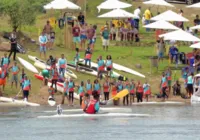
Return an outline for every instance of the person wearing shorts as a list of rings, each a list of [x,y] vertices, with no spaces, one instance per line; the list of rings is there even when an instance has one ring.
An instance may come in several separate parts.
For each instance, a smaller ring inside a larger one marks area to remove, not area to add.
[[[103,33],[102,31],[103,45],[103,50],[104,50],[108,51],[109,41],[109,36],[110,34],[107,27],[105,27]]]
[[[31,89],[31,83],[27,76],[24,77],[23,86],[23,92],[24,100],[27,101],[28,100],[29,92]]]
[[[9,68],[9,72],[11,69],[12,74],[11,83],[11,89],[13,86],[13,84],[14,82],[17,89],[18,81],[18,74],[20,70],[21,69],[17,66],[17,62],[15,61],[13,66]]]
[[[87,34],[87,30],[84,24],[82,25],[81,26],[80,32],[81,36],[80,34],[81,44],[81,50],[82,48],[85,49],[86,44],[85,46],[87,38],[86,32]]]
[[[105,63],[107,72],[107,75],[111,77],[113,65],[112,59],[111,55],[108,55]]]
[[[0,73],[1,71],[0,76],[0,86],[3,86],[3,92],[6,84],[7,70],[8,69],[6,69],[3,67],[2,66]],[[0,97],[2,94],[2,92],[0,88]]]
[[[89,67],[91,67],[91,63],[92,51],[90,47],[90,45],[88,45],[88,47],[85,52],[85,65],[86,67],[88,62],[89,63]]]
[[[69,93],[69,103],[72,107],[73,106],[74,96],[74,91],[75,85],[72,79],[70,78],[68,85]]]
[[[95,41],[94,36],[95,38],[95,29],[94,29],[92,24],[90,24],[90,26],[87,30],[87,36],[88,42],[92,50],[93,48],[94,50],[94,45]]]
[[[59,70],[59,74],[63,76],[61,77],[65,77],[65,70],[67,65],[67,61],[64,55],[65,54],[61,54],[61,58],[58,60]]]
[[[48,41],[47,36],[46,37],[44,30],[40,36],[39,36],[40,50],[40,58],[43,52],[44,55],[45,60],[46,58],[46,45]]]
[[[69,91],[68,87],[69,81],[66,79],[63,85],[64,85],[64,92],[63,90],[64,94],[63,92],[63,98],[61,104],[64,104],[65,98],[66,96],[68,103],[69,106],[69,97],[68,93],[69,95]]]
[[[76,25],[72,28],[73,40],[73,45],[74,43],[73,48],[74,50],[77,46],[76,47],[77,42],[79,45],[81,41],[80,36],[80,28],[77,22]]]
[[[53,29],[51,25],[50,26],[50,22],[49,19],[46,23],[46,26],[45,24],[43,31],[47,34],[45,34],[47,38],[47,40],[46,47],[49,48],[50,48],[51,42],[50,43],[51,37],[51,33]]]

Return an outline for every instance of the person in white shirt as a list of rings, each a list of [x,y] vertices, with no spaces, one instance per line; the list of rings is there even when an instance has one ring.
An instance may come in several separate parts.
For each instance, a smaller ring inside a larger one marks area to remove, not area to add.
[[[139,31],[139,22],[140,18],[141,14],[140,16],[141,12],[141,6],[138,7],[138,8],[134,10],[134,15],[135,15],[134,19],[135,23],[135,29],[136,27]]]

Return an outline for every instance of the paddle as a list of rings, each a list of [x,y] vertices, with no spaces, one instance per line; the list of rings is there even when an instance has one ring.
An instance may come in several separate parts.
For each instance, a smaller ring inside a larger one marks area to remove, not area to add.
[[[117,94],[117,95],[107,101],[103,100],[105,101],[102,101],[102,103],[106,103],[106,104],[112,101],[113,100],[117,100],[124,97],[125,96],[130,92],[126,89],[123,90],[118,93]]]
[[[15,99],[17,99],[22,90],[22,88],[20,88],[20,90],[14,98]]]

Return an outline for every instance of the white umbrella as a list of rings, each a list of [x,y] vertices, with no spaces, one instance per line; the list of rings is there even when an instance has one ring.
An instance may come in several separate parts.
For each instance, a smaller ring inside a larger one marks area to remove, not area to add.
[[[146,4],[150,5],[148,4],[154,5],[163,6],[174,7],[174,5],[170,4],[164,0],[150,0],[142,3]]]
[[[120,9],[115,9],[111,11],[102,15],[98,16],[100,18],[124,18],[135,17],[135,15],[124,10]]]
[[[159,29],[170,30],[175,30],[179,29],[179,28],[168,22],[163,20],[159,20],[159,21],[154,22],[144,26],[142,27],[146,28]]]
[[[200,25],[195,25],[197,26],[190,27],[191,30],[200,29]]]
[[[101,9],[111,9],[126,8],[130,7],[133,5],[123,2],[122,2],[118,0],[106,0],[106,1],[102,3],[98,6],[97,7],[98,11],[100,12]]]
[[[191,48],[195,48],[200,49],[200,43],[196,43],[194,44],[193,44],[189,47]]]
[[[189,21],[189,20],[178,14],[170,10],[167,11],[156,16],[152,18],[151,19],[151,20],[155,20],[155,21],[159,20],[172,21],[176,21],[185,22]]]
[[[200,2],[198,3],[196,3],[192,5],[186,6],[188,8],[200,8]]]
[[[189,33],[186,32],[180,29],[175,31],[174,31],[160,35],[158,36],[160,37],[164,37],[164,40],[169,40],[184,41],[190,41],[188,42],[196,41],[200,41],[200,39],[194,36]]]
[[[55,0],[53,1],[48,4],[44,6],[44,9],[81,9],[79,6],[67,0]]]

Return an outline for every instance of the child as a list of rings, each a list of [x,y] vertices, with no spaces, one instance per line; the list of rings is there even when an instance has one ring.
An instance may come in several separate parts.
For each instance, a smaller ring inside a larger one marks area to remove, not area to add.
[[[50,95],[53,99],[54,97],[54,95],[55,91],[52,85],[51,85],[48,90],[49,93],[49,97]]]
[[[87,107],[89,103],[90,99],[90,95],[89,94],[85,94],[85,96],[83,98],[81,107],[83,110],[84,112]]]
[[[64,83],[64,90],[62,102],[61,104],[64,104],[65,97],[66,97],[68,101],[68,105],[69,107],[69,102],[68,91],[69,93],[68,85],[69,83],[67,79],[66,79]]]
[[[143,88],[145,99],[146,97],[146,102],[148,102],[149,95],[151,94],[150,87],[150,83],[149,85],[147,81],[143,84]]]
[[[78,86],[78,93],[80,96],[80,107],[82,105],[83,97],[85,92],[84,91],[84,82],[82,80],[80,86]]]
[[[17,62],[15,61],[13,66],[9,68],[9,72],[11,68],[12,75],[11,84],[11,89],[13,87],[13,83],[15,83],[17,89],[18,81],[18,74],[20,70],[20,67],[17,66]]]
[[[24,68],[22,68],[22,72],[20,76],[20,85],[23,90],[23,83],[26,75],[24,71]]]
[[[134,103],[135,91],[135,84],[133,78],[130,83],[130,101],[131,105],[133,101]]]
[[[55,33],[56,32],[52,31],[50,33],[50,48],[48,49],[53,49],[53,47],[55,39]]]
[[[24,100],[27,101],[28,100],[29,92],[31,89],[31,83],[27,76],[24,77],[23,88],[23,92]]]
[[[76,54],[74,58],[76,67],[76,71],[78,71],[78,65],[80,57],[79,50],[79,48],[76,48]]]

